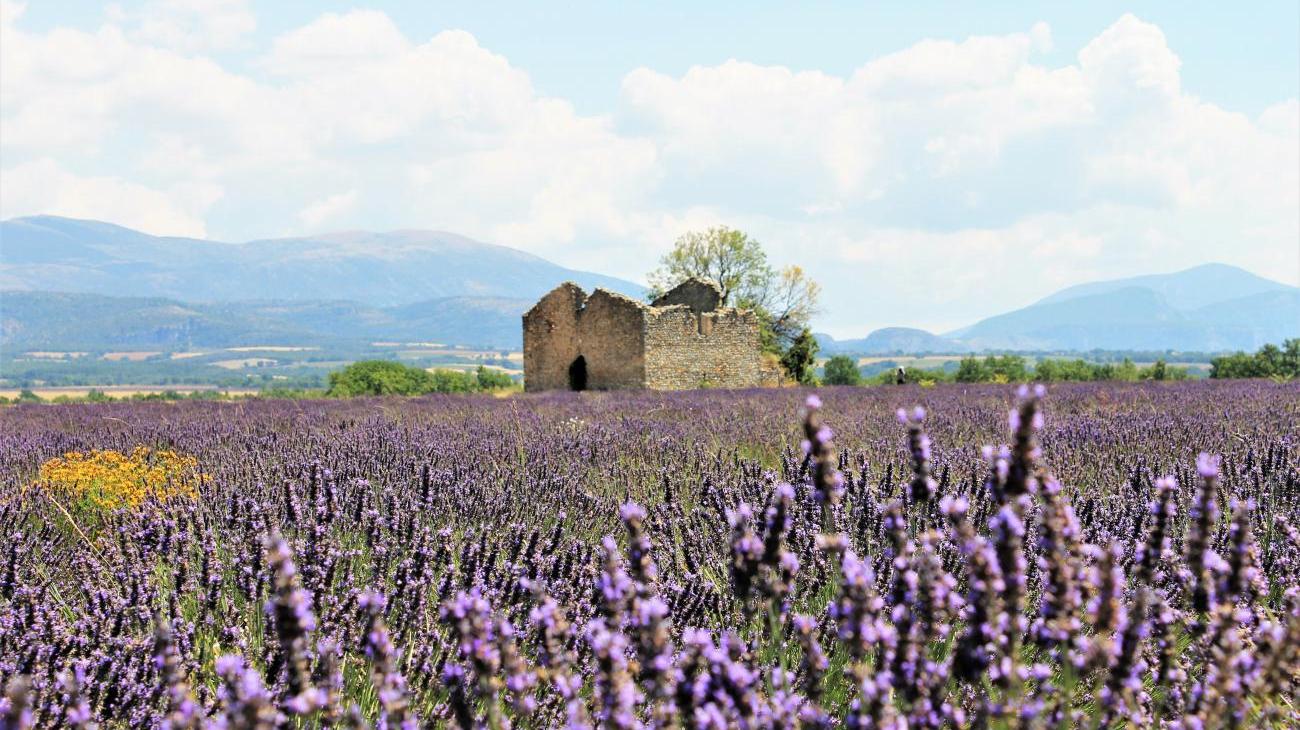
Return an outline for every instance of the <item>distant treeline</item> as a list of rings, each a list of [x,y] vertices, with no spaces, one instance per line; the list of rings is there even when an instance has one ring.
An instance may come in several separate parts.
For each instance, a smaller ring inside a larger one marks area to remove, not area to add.
[[[1271,344],[1266,345],[1253,354],[1238,352],[1212,359],[1211,378],[1280,378],[1285,379],[1300,378],[1300,337],[1284,340],[1282,347]]]
[[[981,358],[973,356],[963,357],[956,367],[906,368],[901,373],[902,382],[928,384],[946,382],[969,383],[1058,382],[1166,380],[1183,380],[1190,377],[1188,368],[1171,365],[1161,357],[1150,365],[1139,366],[1127,356],[1117,362],[1092,362],[1082,359],[1049,358],[1040,360],[1031,366],[1026,358],[1020,355],[994,355]],[[1269,343],[1253,354],[1240,352],[1212,358],[1210,378],[1266,378],[1285,379],[1300,378],[1300,338],[1286,340],[1281,347]],[[897,368],[864,376],[853,358],[839,354],[825,363],[823,382],[833,385],[890,384],[898,382],[900,374]]]
[[[897,383],[901,377],[903,383],[991,383],[1095,381],[1184,380],[1190,377],[1187,368],[1171,365],[1160,359],[1150,365],[1140,367],[1127,357],[1118,362],[1094,363],[1079,359],[1044,359],[1031,366],[1025,357],[1018,355],[994,355],[981,358],[973,356],[964,357],[955,368],[904,368],[901,373],[896,369],[864,378],[852,358],[845,356],[832,357],[824,366],[824,383],[832,385],[880,385]]]
[[[138,361],[93,359],[89,357],[60,359],[17,359],[10,357],[0,358],[0,374],[4,385],[11,387],[143,386],[175,386],[210,385],[219,388],[322,388],[326,385],[325,374],[322,368],[296,364],[288,367],[264,367],[236,370],[225,369],[206,362],[192,362],[187,359],[169,359],[165,353],[154,358]]]
[[[330,373],[327,395],[333,397],[351,397],[367,395],[421,395],[433,393],[467,393],[511,389],[517,387],[515,381],[508,374],[480,366],[473,372],[439,369],[427,370],[392,361],[368,360],[354,363],[341,370]]]
[[[155,393],[114,396],[102,390],[92,389],[82,396],[62,395],[44,399],[30,389],[24,389],[13,399],[0,397],[0,405],[23,403],[102,403],[120,401],[234,400],[248,398],[342,398],[372,395],[422,395],[434,393],[475,393],[518,389],[519,385],[509,374],[481,366],[470,372],[443,369],[427,370],[392,361],[371,360],[354,363],[341,370],[329,373],[329,389],[314,388],[275,387],[262,389],[255,394],[231,394],[216,390],[199,390],[187,393],[171,390]]]
[[[22,389],[15,398],[0,397],[0,405],[31,403],[66,404],[73,403],[150,402],[195,401],[220,401],[262,397],[269,398],[299,398],[324,397],[325,390],[321,389],[276,388],[260,390],[255,394],[234,394],[220,390],[208,389],[185,392],[170,389],[154,393],[137,393],[114,395],[103,390],[92,388],[83,395],[62,394],[44,399],[31,389]]]

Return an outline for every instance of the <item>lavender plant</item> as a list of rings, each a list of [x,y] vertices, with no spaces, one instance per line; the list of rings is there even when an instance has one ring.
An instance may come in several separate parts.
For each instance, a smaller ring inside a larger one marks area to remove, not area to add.
[[[850,389],[528,396],[508,401],[471,397],[348,401],[20,406],[0,409],[0,720],[8,727],[636,727],[671,728],[1296,727],[1300,684],[1299,398],[1290,384],[1191,381],[1177,384],[1083,384],[1011,394],[1001,387]],[[73,522],[33,483],[45,462],[69,452],[141,446],[193,457],[204,477],[194,498],[116,507]]]

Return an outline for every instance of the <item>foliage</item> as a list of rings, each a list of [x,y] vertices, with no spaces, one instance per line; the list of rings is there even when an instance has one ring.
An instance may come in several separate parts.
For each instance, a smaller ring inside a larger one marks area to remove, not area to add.
[[[1271,344],[1266,345],[1252,355],[1242,352],[1238,352],[1213,359],[1210,378],[1300,378],[1300,337],[1284,340],[1282,347]]]
[[[793,389],[608,394],[591,399],[558,392],[519,403],[472,395],[417,399],[147,403],[7,409],[0,416],[0,664],[36,727],[535,727],[633,725],[739,727],[1012,727],[1033,716],[1044,727],[1219,727],[1227,717],[1244,727],[1288,727],[1298,708],[1300,507],[1292,387],[1259,381],[1061,385],[1046,397],[983,385],[827,390],[819,400]],[[59,513],[45,500],[20,501],[39,465],[74,446],[83,453],[161,439],[205,465],[203,499],[113,513],[100,540],[44,529]]]
[[[766,287],[772,273],[761,244],[741,231],[725,227],[715,227],[702,231],[687,232],[677,239],[672,250],[662,257],[659,268],[648,275],[650,286],[649,299],[655,299],[686,279],[697,277],[713,281],[721,288],[723,306],[735,306],[740,299],[753,298],[754,293]]]
[[[842,355],[837,355],[829,359],[823,366],[823,382],[828,385],[858,385],[861,381],[861,376],[856,362],[853,358]]]
[[[517,383],[509,374],[480,365],[475,373],[478,389],[486,391],[513,389],[517,387]]]
[[[1001,356],[989,356],[979,360],[973,357],[963,358],[954,377],[957,382],[975,383],[994,382],[1028,382],[1029,374],[1025,358],[1017,355],[1003,355]]]
[[[424,370],[393,361],[373,360],[354,363],[329,375],[330,386],[326,394],[332,397],[352,397],[366,395],[423,395],[433,393],[467,393],[516,388],[516,383],[509,375],[480,365],[473,373],[446,369]]]
[[[776,348],[787,347],[809,323],[812,315],[816,313],[820,294],[820,286],[809,278],[800,266],[792,265],[775,272],[770,272],[760,288],[742,293],[737,303],[740,307],[754,310],[760,319],[763,330],[765,347]]]
[[[138,507],[146,500],[166,501],[175,498],[195,499],[203,475],[198,471],[196,459],[173,451],[136,447],[128,454],[110,449],[94,449],[87,452],[70,452],[42,463],[32,488],[71,498],[74,505],[95,510]]]
[[[817,310],[820,288],[798,265],[776,270],[770,265],[762,245],[743,232],[726,227],[714,227],[706,230],[689,232],[678,238],[673,247],[661,260],[659,267],[647,276],[651,286],[649,298],[654,299],[688,278],[697,277],[714,281],[722,289],[722,305],[753,310],[759,319],[761,348],[766,352],[781,354],[784,363],[789,350],[807,327],[812,316]],[[787,369],[787,374],[800,382],[807,382],[808,375]],[[800,362],[798,353],[790,358],[792,363]]]
[[[370,360],[353,363],[342,370],[330,374],[327,394],[336,397],[352,397],[366,395],[418,395],[433,391],[432,375],[426,371],[393,361]]]
[[[812,384],[816,378],[815,374],[816,354],[819,346],[810,329],[804,328],[781,356],[781,364],[788,374],[797,382],[801,384]]]

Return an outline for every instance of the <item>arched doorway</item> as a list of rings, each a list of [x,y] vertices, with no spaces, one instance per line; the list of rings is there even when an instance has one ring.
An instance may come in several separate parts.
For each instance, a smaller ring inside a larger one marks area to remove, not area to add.
[[[583,391],[587,389],[587,365],[584,356],[579,355],[569,367],[568,372],[569,389],[573,391]]]

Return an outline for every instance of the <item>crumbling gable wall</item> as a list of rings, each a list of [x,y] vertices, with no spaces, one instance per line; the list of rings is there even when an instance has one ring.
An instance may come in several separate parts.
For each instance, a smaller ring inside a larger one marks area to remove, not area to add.
[[[697,314],[686,304],[648,310],[646,321],[645,348],[646,387],[657,389],[686,389],[706,387],[741,388],[759,386],[764,380],[760,368],[759,322],[752,312],[730,309]]]
[[[528,391],[569,389],[569,367],[580,353],[579,344],[578,317],[587,299],[585,292],[576,284],[566,282],[547,294],[523,316],[525,387]]]
[[[646,309],[644,304],[628,297],[601,289],[597,289],[587,300],[585,307],[579,314],[579,348],[585,359],[588,378],[587,386],[592,389],[607,390],[645,387],[644,328]]]
[[[665,307],[675,305],[688,305],[694,313],[699,314],[716,310],[722,303],[722,289],[714,282],[696,278],[691,278],[681,283],[652,302],[651,307]]]

